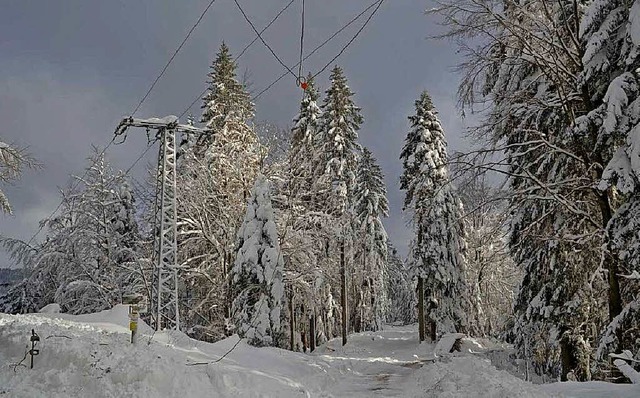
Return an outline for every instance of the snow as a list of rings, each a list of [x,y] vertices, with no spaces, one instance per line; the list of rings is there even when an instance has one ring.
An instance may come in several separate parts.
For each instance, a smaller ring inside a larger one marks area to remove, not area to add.
[[[436,345],[434,352],[435,356],[440,356],[445,355],[450,352],[456,341],[457,340],[461,339],[466,336],[461,333],[447,333],[441,338]]]
[[[628,29],[630,38],[635,46],[640,46],[640,2],[635,1],[630,10],[629,15],[629,25]]]
[[[61,312],[61,308],[59,304],[55,303],[53,303],[47,305],[40,309],[39,313],[52,314],[56,314]]]
[[[100,313],[77,316],[64,314],[0,315],[0,395],[21,398],[85,396],[98,397],[238,397],[364,397],[387,396],[416,397],[549,397],[553,396],[590,397],[606,395],[610,398],[638,396],[637,386],[600,383],[558,383],[541,387],[523,381],[492,366],[485,357],[468,353],[446,354],[443,358],[434,359],[434,344],[418,344],[416,326],[389,327],[379,332],[369,332],[350,335],[348,344],[343,347],[337,338],[319,347],[311,354],[296,353],[273,348],[254,348],[233,336],[214,344],[200,342],[174,331],[154,332],[141,321],[138,346],[129,344],[127,306],[120,305]],[[40,353],[34,360],[34,370],[15,365],[24,355],[33,328],[41,338],[39,345]],[[214,362],[236,344],[236,348],[220,362]],[[485,345],[475,340],[474,349],[482,350]]]
[[[169,115],[162,118],[134,119],[135,124],[136,123],[140,123],[155,124],[164,125],[178,122],[178,117],[174,115]]]

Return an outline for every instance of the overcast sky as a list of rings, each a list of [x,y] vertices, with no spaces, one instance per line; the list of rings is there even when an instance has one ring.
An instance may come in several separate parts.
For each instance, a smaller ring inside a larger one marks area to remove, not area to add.
[[[60,201],[59,188],[68,184],[71,174],[82,175],[92,144],[102,146],[109,142],[119,120],[132,111],[209,1],[111,0],[8,0],[2,2],[0,18],[0,140],[23,146],[45,167],[37,171],[27,171],[16,184],[3,187],[14,207],[14,216],[0,216],[0,234],[27,239],[37,230],[38,222],[49,215]],[[407,117],[413,110],[413,102],[425,88],[431,93],[447,135],[450,151],[466,147],[463,137],[464,122],[456,110],[455,94],[458,78],[451,70],[458,60],[452,43],[427,38],[438,30],[435,18],[423,13],[432,6],[428,0],[387,0],[362,34],[336,62],[343,68],[365,119],[360,135],[360,142],[371,149],[385,172],[392,214],[385,222],[389,235],[403,254],[411,237],[401,210],[403,194],[398,188],[402,166],[398,158],[408,127]],[[208,68],[223,39],[237,55],[255,35],[231,0],[217,0],[137,114],[146,117],[180,114],[204,88]],[[373,0],[306,0],[306,50],[312,49],[365,8]],[[257,100],[257,118],[288,126],[299,106],[300,94],[293,78],[288,76]],[[299,49],[300,5],[299,0],[263,35],[279,56],[291,67],[297,62]],[[255,90],[261,90],[282,73],[283,68],[258,40],[239,61],[240,71],[248,70]],[[131,130],[125,144],[110,149],[106,154],[115,167],[127,169],[146,147],[143,130]],[[239,0],[259,30],[266,25],[289,0]],[[339,51],[360,26],[360,21],[304,63],[304,70],[315,73]],[[327,87],[328,71],[316,79],[323,92]],[[144,173],[144,161],[132,173],[139,177]],[[6,256],[0,254],[0,267],[7,264]],[[152,149],[145,160],[151,161],[157,152]],[[193,111],[199,116],[199,102]]]

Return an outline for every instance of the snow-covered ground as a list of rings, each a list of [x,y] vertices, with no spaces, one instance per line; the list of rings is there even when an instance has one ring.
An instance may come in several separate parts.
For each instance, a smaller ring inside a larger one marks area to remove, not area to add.
[[[492,366],[482,354],[456,354],[434,358],[434,345],[417,343],[415,327],[389,327],[384,331],[351,335],[348,345],[342,347],[338,339],[319,347],[312,355],[269,348],[257,349],[240,342],[230,354],[220,362],[214,362],[237,342],[236,336],[214,344],[195,341],[181,333],[171,332],[154,333],[148,326],[141,324],[139,343],[134,346],[129,343],[127,308],[120,305],[112,310],[90,315],[74,316],[59,314],[0,315],[0,397],[210,397],[364,397],[387,396],[410,397],[540,397],[557,396],[580,397],[639,397],[640,391],[636,386],[618,386],[602,383],[566,383],[541,386],[532,385]],[[28,368],[28,359],[19,366],[14,365],[24,357],[32,328],[41,337],[33,371]]]

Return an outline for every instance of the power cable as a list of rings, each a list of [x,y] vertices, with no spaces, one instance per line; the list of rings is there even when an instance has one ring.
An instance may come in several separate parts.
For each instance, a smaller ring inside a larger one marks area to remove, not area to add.
[[[234,0],[237,7],[240,11],[247,22],[261,41],[267,48],[276,59],[294,78],[298,79],[298,76],[294,73],[292,69],[287,66],[280,58],[271,47],[264,39],[261,34],[256,28],[243,9],[238,0]]]
[[[319,45],[314,48],[310,53],[303,57],[303,61],[308,59],[328,43],[345,30],[359,19],[370,10],[374,7],[379,4],[381,0],[375,0],[375,1],[354,17],[346,24],[341,28],[332,34],[332,35]],[[252,98],[252,102],[256,100],[281,80],[289,73],[286,71],[277,78],[264,89]],[[297,63],[294,67],[298,67]]]
[[[260,34],[264,33],[296,0],[290,0],[288,4],[277,13],[272,19],[260,32]],[[205,88],[198,96],[196,96],[189,106],[179,115],[178,119],[181,119],[195,104],[199,100],[204,96],[209,88]],[[257,35],[251,42],[246,45],[237,57],[235,57],[236,63],[246,52],[259,38]]]
[[[132,117],[139,109],[143,103],[148,97],[153,89],[164,74],[170,65],[191,35],[196,28],[202,20],[207,12],[212,6],[216,0],[211,0],[207,6],[201,14],[196,22],[189,31],[186,36],[170,58],[169,60],[160,73],[153,82],[147,91],[134,110],[131,114]]]
[[[302,80],[303,66],[303,55],[304,45],[305,23],[305,0],[302,0],[301,23],[300,49],[298,69],[298,75],[297,82],[299,86]]]
[[[341,49],[339,53],[335,56],[319,71],[313,75],[313,79],[319,75],[325,71],[329,66],[343,54],[350,45],[354,42],[374,16],[380,8],[384,1],[385,0],[379,0],[376,7],[373,11],[365,21],[361,27],[347,44]]]
[[[147,147],[141,154],[125,172],[125,175],[129,175],[130,171],[136,166],[138,162],[142,159],[158,140],[157,139],[150,142]]]
[[[260,35],[266,31],[288,8],[296,1],[294,0],[290,0],[288,4],[282,9],[281,9],[275,17],[260,31]],[[246,45],[239,55],[235,58],[237,62],[237,60],[244,55],[244,53],[261,37],[257,35],[250,43]]]

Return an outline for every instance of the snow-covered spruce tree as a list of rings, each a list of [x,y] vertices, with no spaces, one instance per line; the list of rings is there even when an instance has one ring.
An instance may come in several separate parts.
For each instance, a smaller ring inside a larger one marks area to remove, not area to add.
[[[400,180],[401,189],[406,190],[404,209],[410,211],[416,235],[412,256],[415,260],[413,272],[424,281],[424,290],[430,302],[428,316],[432,324],[431,337],[435,338],[434,324],[441,333],[466,330],[467,324],[467,307],[468,303],[467,290],[464,281],[464,231],[461,203],[454,193],[448,177],[446,143],[443,130],[429,94],[425,90],[415,104],[416,113],[408,118],[412,126],[407,136],[400,157],[403,162],[404,170]]]
[[[591,101],[596,106],[594,110],[581,117],[576,125],[576,134],[594,134],[600,144],[602,162],[606,163],[598,189],[613,199],[618,207],[607,226],[610,254],[620,260],[617,269],[609,268],[610,283],[619,282],[619,306],[610,306],[610,322],[602,335],[595,358],[606,362],[608,353],[629,350],[640,360],[640,344],[637,327],[640,320],[640,280],[637,274],[640,270],[640,236],[638,232],[640,226],[637,215],[640,210],[640,119],[640,77],[637,70],[640,65],[640,4],[637,0],[631,3],[617,0],[601,0],[591,2],[581,22],[580,33],[585,50],[582,59],[584,66],[580,82],[583,90],[591,92]],[[617,273],[627,276],[618,280]],[[615,289],[609,292],[615,294]]]
[[[467,57],[462,66],[465,73],[459,89],[460,99],[465,109],[482,108],[484,118],[476,130],[480,138],[486,140],[486,150],[504,154],[503,160],[482,165],[484,169],[497,169],[508,176],[511,214],[510,250],[516,264],[525,271],[515,305],[516,320],[511,334],[521,356],[534,361],[536,371],[566,378],[571,370],[579,380],[589,379],[589,353],[605,318],[605,301],[609,302],[610,316],[619,310],[619,297],[616,271],[619,261],[606,252],[607,242],[605,231],[614,209],[610,194],[594,189],[602,174],[602,165],[607,163],[610,142],[599,140],[598,135],[581,115],[587,115],[597,107],[592,85],[580,85],[584,51],[578,29],[584,8],[579,1],[494,2],[490,1],[443,0],[437,12],[443,16],[449,29],[445,36],[473,40],[477,45],[463,49]],[[608,278],[601,269],[609,272],[608,297],[604,291]],[[496,163],[508,168],[495,167]]]
[[[92,164],[76,189],[63,194],[63,200],[59,216],[43,221],[48,229],[45,242],[29,251],[22,259],[29,275],[21,289],[21,299],[27,304],[13,306],[14,311],[31,311],[53,302],[59,303],[63,311],[75,314],[94,312],[110,308],[122,301],[122,295],[144,292],[141,268],[138,263],[140,238],[135,217],[135,204],[124,174],[114,172],[102,156],[96,153],[90,160]],[[14,253],[22,249],[13,242]]]
[[[203,99],[201,123],[205,125],[209,133],[199,138],[196,145],[201,150],[208,148],[214,140],[215,135],[224,129],[227,122],[231,121],[248,123],[254,117],[255,107],[245,86],[237,80],[236,74],[237,66],[231,54],[228,46],[223,42],[210,69],[207,83],[209,87]]]
[[[351,98],[354,94],[349,87],[341,67],[335,66],[330,75],[330,87],[326,92],[321,108],[320,128],[316,137],[316,153],[319,170],[316,189],[320,199],[326,201],[324,207],[327,213],[340,217],[348,211],[353,201],[353,191],[357,165],[357,157],[361,148],[357,141],[358,137],[358,131],[363,121],[360,111]]]
[[[253,116],[253,106],[243,85],[236,80],[236,66],[227,46],[223,43],[209,75],[209,87],[204,98],[202,121],[208,133],[198,139],[192,147],[184,148],[180,166],[181,171],[178,177],[178,250],[179,262],[185,267],[184,280],[186,299],[183,303],[184,323],[189,334],[197,338],[215,342],[227,334],[227,320],[230,314],[230,299],[228,291],[229,272],[234,262],[236,233],[241,223],[251,188],[265,155],[253,128],[249,123]]]
[[[389,308],[387,321],[391,323],[398,323],[404,325],[413,323],[417,321],[416,312],[417,299],[415,292],[415,287],[411,277],[409,268],[397,253],[397,249],[393,246],[390,240],[387,241],[388,252],[386,266],[387,272],[385,276],[387,277],[386,286],[388,291],[387,296],[389,299]]]
[[[294,308],[293,319],[294,348],[298,350],[312,349],[315,343],[321,344],[333,335],[333,331],[329,332],[326,327],[325,305],[328,301],[326,295],[329,284],[327,278],[336,268],[325,252],[325,243],[333,238],[333,217],[324,212],[322,204],[314,201],[315,195],[312,189],[317,173],[325,170],[316,164],[319,158],[315,145],[318,132],[321,112],[317,102],[320,96],[310,75],[307,81],[309,85],[301,102],[299,112],[293,120],[286,162],[279,176],[274,179],[277,194],[274,197],[274,206],[277,212],[278,228],[282,233],[281,239],[288,293]],[[286,311],[290,319],[291,311]]]
[[[36,165],[35,161],[25,152],[25,150],[8,144],[0,140],[0,183],[4,184],[15,180],[19,178],[22,172],[25,167],[35,167]],[[8,199],[2,190],[0,190],[0,211],[11,214],[12,212],[11,206]]]
[[[386,280],[387,234],[381,219],[388,216],[389,208],[383,172],[368,148],[363,148],[362,153],[359,159],[354,192],[355,242],[355,280],[357,284],[353,287],[356,291],[356,301],[353,306],[355,315],[355,332],[380,329],[388,311],[388,303],[387,290],[385,286]]]
[[[339,258],[344,251],[344,267],[339,271],[344,272],[348,264],[352,264],[353,221],[354,185],[357,166],[357,158],[360,147],[357,141],[359,128],[363,121],[360,111],[352,99],[353,94],[340,67],[334,66],[330,76],[330,86],[327,90],[321,108],[320,128],[316,136],[315,149],[316,157],[314,161],[316,165],[317,177],[312,188],[315,204],[323,203],[318,210],[335,218],[333,224],[335,229],[334,238],[326,243],[325,257],[330,261],[330,257]],[[341,297],[335,290],[344,285],[340,276],[327,273],[327,277],[337,282],[330,287],[334,290],[330,297]],[[348,298],[346,293],[343,300],[353,302],[355,297]],[[344,314],[347,309],[342,304],[340,310]],[[342,327],[348,327],[349,320],[343,323]],[[325,302],[331,299],[326,295]],[[353,280],[350,286],[355,286]],[[325,312],[330,310],[328,305]],[[355,321],[351,316],[350,321]]]
[[[314,209],[312,194],[312,188],[319,168],[316,164],[320,155],[316,150],[316,146],[322,112],[317,103],[320,96],[312,76],[307,79],[308,86],[300,105],[299,113],[293,120],[291,147],[289,153],[290,181],[291,191],[298,197],[302,204],[310,210]]]
[[[238,250],[234,266],[231,272],[232,280],[232,289],[234,296],[232,310],[232,317],[235,329],[241,338],[246,338],[249,343],[256,346],[278,346],[284,343],[281,338],[285,328],[281,324],[281,313],[284,306],[283,259],[279,244],[278,235],[271,200],[270,183],[262,174],[256,181],[248,204],[244,221],[238,232],[237,246]]]

